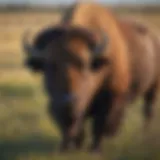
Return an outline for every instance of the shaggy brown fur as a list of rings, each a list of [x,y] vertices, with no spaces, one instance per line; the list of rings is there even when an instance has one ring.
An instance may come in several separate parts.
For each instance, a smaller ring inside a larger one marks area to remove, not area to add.
[[[109,135],[115,133],[117,130],[120,122],[122,118],[124,107],[128,104],[126,104],[129,99],[132,100],[139,96],[144,96],[145,100],[145,115],[147,119],[147,125],[152,113],[152,109],[151,105],[155,98],[156,93],[159,80],[159,65],[160,55],[159,51],[160,45],[159,33],[155,33],[148,27],[142,23],[136,21],[123,18],[121,19],[115,16],[111,11],[106,9],[99,5],[91,3],[93,4],[79,4],[72,12],[72,17],[68,23],[68,25],[73,26],[78,26],[86,28],[91,31],[95,32],[97,30],[103,30],[108,35],[109,43],[105,50],[104,49],[103,57],[111,61],[111,66],[109,66],[109,74],[104,68],[100,70],[96,73],[95,77],[91,77],[91,82],[86,82],[88,86],[87,91],[82,87],[79,91],[80,102],[75,108],[75,114],[80,113],[85,112],[87,104],[89,103],[91,98],[95,95],[96,91],[100,87],[102,83],[105,78],[109,79],[106,84],[103,82],[103,89],[105,88],[114,95],[109,98],[113,99],[105,106],[109,108],[109,104],[112,106],[107,118],[107,130]],[[85,52],[81,51],[84,46],[75,41],[71,44],[71,48],[76,52],[80,51],[81,55]],[[76,43],[77,48],[72,46]],[[95,141],[100,140],[99,138],[95,138]],[[93,82],[95,84],[89,84]],[[98,144],[95,142],[95,146]],[[77,123],[75,126],[78,127]]]
[[[45,68],[44,71],[46,86],[51,98],[51,108],[50,112],[52,116],[54,116],[60,125],[63,137],[62,146],[63,149],[67,149],[70,142],[69,140],[75,138],[76,145],[80,147],[84,138],[83,126],[86,114],[93,118],[92,128],[93,140],[91,147],[92,150],[97,151],[100,149],[101,143],[104,135],[110,136],[116,134],[121,123],[126,106],[139,96],[144,97],[145,101],[144,111],[146,119],[146,126],[148,125],[153,113],[153,107],[152,106],[156,99],[159,83],[159,78],[160,72],[159,68],[160,54],[160,42],[159,33],[151,30],[151,28],[144,24],[133,19],[121,18],[115,15],[109,10],[100,5],[92,3],[82,3],[74,5],[62,19],[61,23],[59,25],[63,29],[57,32],[57,29],[50,32],[56,36],[50,37],[53,40],[46,41],[48,52],[46,53],[50,61]],[[97,58],[89,47],[95,39],[96,44],[101,43],[101,38],[100,31],[102,31],[107,35],[108,41],[105,47]],[[68,99],[68,94],[67,97],[67,103],[63,104],[59,103],[59,97],[63,97],[68,91],[70,99],[72,94],[77,98],[71,103]],[[83,29],[90,32],[92,36],[90,36],[81,29]],[[69,39],[66,40],[65,34],[68,33]],[[61,36],[57,37],[57,33],[61,34]],[[53,104],[52,99],[56,100]],[[53,68],[58,70],[54,71],[53,72]],[[58,98],[56,94],[60,94]],[[95,65],[99,63],[98,67]]]

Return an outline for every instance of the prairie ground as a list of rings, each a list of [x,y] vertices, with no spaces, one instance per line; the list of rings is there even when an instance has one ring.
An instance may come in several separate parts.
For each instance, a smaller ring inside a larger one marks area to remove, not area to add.
[[[82,159],[86,160],[99,159],[99,158],[88,154],[83,151],[66,155],[57,155],[55,151],[60,138],[58,130],[55,123],[48,118],[47,111],[47,97],[43,87],[43,83],[41,75],[35,75],[24,67],[23,62],[25,58],[21,46],[21,39],[23,34],[26,29],[32,29],[32,33],[35,33],[44,26],[54,24],[60,19],[60,14],[41,12],[6,12],[4,13],[0,13],[0,78],[0,160],[54,160],[52,159],[61,160],[78,160]],[[104,154],[101,158],[107,160],[160,160],[160,128],[159,124],[160,120],[160,110],[157,102],[156,115],[150,132],[144,134],[142,129],[143,123],[142,109],[141,105],[143,101],[141,99],[128,108],[124,123],[121,129],[120,134],[114,138],[105,140],[104,147]],[[134,13],[134,17],[139,17],[160,28],[160,13],[150,14]],[[89,135],[87,141],[90,141]]]

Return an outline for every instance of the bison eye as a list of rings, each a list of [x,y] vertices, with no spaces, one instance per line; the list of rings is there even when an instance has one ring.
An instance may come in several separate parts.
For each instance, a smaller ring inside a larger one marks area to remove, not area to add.
[[[99,69],[105,65],[108,65],[109,64],[109,60],[104,58],[96,58],[92,60],[91,64],[91,68],[94,72],[95,71]]]
[[[74,54],[68,54],[69,56],[68,57],[68,61],[71,65],[75,67],[80,71],[84,68],[84,64],[82,60],[77,56],[74,56]]]

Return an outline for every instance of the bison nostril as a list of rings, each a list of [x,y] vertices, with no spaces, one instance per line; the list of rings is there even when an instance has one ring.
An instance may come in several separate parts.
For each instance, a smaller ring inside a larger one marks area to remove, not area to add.
[[[64,105],[72,103],[76,100],[76,97],[74,95],[70,94],[65,94],[54,98],[54,104],[59,105]]]
[[[67,102],[73,102],[75,100],[75,96],[74,96],[71,94],[67,94],[63,96],[62,97],[62,101]]]

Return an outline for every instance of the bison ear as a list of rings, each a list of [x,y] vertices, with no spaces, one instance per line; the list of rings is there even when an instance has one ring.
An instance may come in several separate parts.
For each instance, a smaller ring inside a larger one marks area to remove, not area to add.
[[[31,71],[38,72],[42,72],[44,69],[44,63],[43,59],[42,59],[28,58],[25,63],[25,65],[29,67],[31,70]]]
[[[107,58],[101,57],[97,57],[99,58],[93,58],[92,62],[91,63],[91,69],[94,71],[96,71],[100,69],[105,66],[110,64],[110,60]]]

